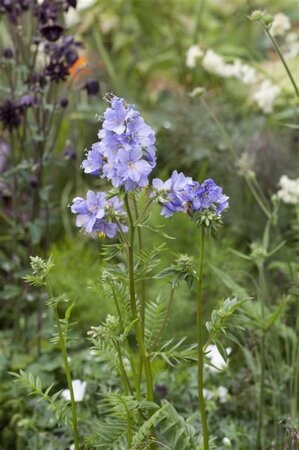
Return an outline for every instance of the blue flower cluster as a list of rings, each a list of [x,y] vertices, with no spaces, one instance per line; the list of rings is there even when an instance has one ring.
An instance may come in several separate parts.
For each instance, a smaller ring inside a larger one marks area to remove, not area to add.
[[[110,105],[105,112],[102,128],[99,133],[99,142],[93,144],[82,164],[85,173],[101,177],[110,180],[114,188],[119,188],[123,191],[138,190],[148,185],[148,176],[156,164],[155,134],[151,127],[147,125],[133,105],[126,104],[124,100],[113,96],[109,98]],[[165,182],[157,178],[153,179],[151,197],[163,205],[162,214],[166,217],[170,217],[176,212],[187,212],[191,217],[194,213],[211,212],[219,216],[228,206],[228,197],[222,193],[222,188],[216,185],[212,179],[207,179],[201,184],[182,173],[174,171],[169,179]],[[95,193],[89,189],[86,198],[75,197],[71,206],[71,211],[77,215],[76,225],[81,228],[87,233],[92,234],[98,233],[103,236],[114,237],[118,231],[126,232],[128,228],[125,224],[126,214],[123,208],[123,203],[116,195],[102,192]]]
[[[85,173],[103,177],[111,181],[113,187],[123,187],[127,191],[131,191],[148,185],[148,176],[156,164],[155,134],[152,128],[146,124],[134,105],[126,104],[124,100],[112,95],[110,99],[110,105],[105,112],[102,128],[98,134],[99,142],[93,144],[82,164]]]
[[[190,177],[186,177],[183,173],[179,173],[175,170],[169,179],[165,182],[157,178],[153,179],[153,195],[157,197],[159,202],[163,204],[163,208],[161,214],[166,217],[170,217],[176,212],[185,212],[191,215],[196,212],[203,212],[207,210],[214,212],[219,216],[228,206],[228,197],[223,194],[221,187],[217,186],[215,182],[211,179],[207,179],[201,184],[194,180]]]
[[[127,228],[123,221],[126,217],[123,208],[123,202],[116,196],[107,199],[107,195],[103,192],[96,193],[89,189],[86,196],[86,199],[79,197],[74,198],[71,207],[71,211],[75,214],[77,214],[76,225],[77,226],[84,229],[88,233],[93,234],[98,233],[108,237],[112,238],[117,234],[118,226],[113,220],[117,220],[119,225],[124,232],[126,232]]]

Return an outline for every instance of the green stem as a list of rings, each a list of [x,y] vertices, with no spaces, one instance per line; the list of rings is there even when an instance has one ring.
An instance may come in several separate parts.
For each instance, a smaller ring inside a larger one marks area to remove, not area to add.
[[[79,450],[79,440],[78,425],[77,418],[76,405],[73,388],[71,375],[70,368],[68,360],[67,353],[65,338],[63,335],[63,333],[58,312],[57,305],[53,305],[54,316],[57,324],[59,339],[63,357],[65,373],[66,374],[67,382],[70,393],[71,402],[72,418],[72,424],[74,440],[75,450]]]
[[[131,414],[127,406],[125,401],[122,401],[123,404],[127,414],[128,434],[128,448],[130,448],[131,447],[133,435],[132,430],[132,423]]]
[[[203,437],[204,450],[209,450],[209,435],[203,391],[204,387],[203,376],[204,361],[203,342],[203,316],[202,293],[202,276],[203,270],[204,248],[204,229],[202,226],[200,230],[199,248],[198,271],[198,282],[197,305],[197,337],[198,359],[198,400],[200,413],[201,417]]]
[[[124,200],[128,217],[129,223],[130,243],[128,249],[128,260],[129,280],[130,300],[132,315],[132,317],[135,322],[135,327],[136,337],[140,353],[141,360],[144,364],[146,381],[147,389],[147,397],[149,401],[152,401],[154,397],[153,392],[153,383],[150,362],[148,355],[147,355],[145,347],[137,311],[135,288],[134,263],[134,244],[135,228],[131,211],[128,198],[128,194],[125,194]]]
[[[140,391],[137,377],[135,368],[134,359],[128,338],[126,340],[126,346],[128,353],[130,356],[130,362],[134,379],[135,381],[136,390],[136,394],[138,401],[140,398]],[[114,288],[112,288],[112,291],[113,297],[117,311],[119,317],[121,329],[122,334],[124,331],[124,325],[122,317],[121,311],[117,297]]]
[[[143,338],[144,340],[145,324],[145,318],[146,296],[146,289],[145,280],[142,276],[142,278],[140,282],[140,298],[141,308],[140,312],[141,316],[141,329]],[[137,232],[139,248],[139,254],[141,255],[143,248],[142,230],[138,225],[137,227]],[[135,197],[134,198],[134,203],[136,214],[137,219],[138,217],[138,208],[137,203]]]
[[[118,355],[120,370],[120,374],[122,378],[124,386],[124,390],[126,395],[130,392],[131,396],[132,395],[132,391],[128,377],[123,364],[121,349],[119,343],[116,341],[114,341],[114,344],[117,351]]]
[[[263,433],[264,411],[265,384],[265,363],[266,335],[266,331],[262,329],[262,333],[260,345],[260,378],[259,395],[258,416],[257,429],[256,446],[256,450],[264,450],[263,439]],[[265,315],[266,288],[265,274],[264,263],[258,264],[259,280],[260,295],[261,307],[261,317],[262,323],[264,323]]]
[[[137,216],[137,218],[135,222],[135,226],[136,226],[142,222],[142,221],[146,219],[146,215],[149,208],[153,202],[153,198],[149,198],[151,199],[148,199],[147,203],[144,208],[141,212],[139,216]]]
[[[293,86],[297,97],[299,98],[299,91],[295,81],[287,64],[278,44],[276,40],[272,35],[268,29],[262,24],[262,26],[265,31],[269,37],[272,43],[282,62],[289,78]]]
[[[124,329],[124,325],[122,317],[121,311],[117,297],[115,291],[114,287],[112,287],[112,292],[114,301],[118,315],[120,322],[121,330],[123,334]]]
[[[269,220],[271,218],[271,214],[268,210],[258,193],[251,181],[248,177],[245,177],[246,182],[249,189],[252,195],[261,209],[264,213]]]

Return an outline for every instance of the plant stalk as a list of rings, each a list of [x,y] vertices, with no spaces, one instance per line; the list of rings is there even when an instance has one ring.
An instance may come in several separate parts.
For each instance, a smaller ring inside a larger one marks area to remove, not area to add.
[[[262,333],[260,345],[260,379],[259,394],[258,417],[257,427],[256,446],[256,450],[264,450],[263,437],[264,409],[265,385],[265,369],[266,331],[262,329]],[[265,315],[266,286],[264,266],[264,263],[260,263],[258,266],[259,278],[260,295],[261,307],[261,315],[262,323],[264,323]]]
[[[281,60],[283,65],[292,84],[296,94],[297,98],[299,98],[299,91],[298,87],[286,62],[284,57],[276,40],[269,30],[265,27],[262,24],[262,26],[266,33],[269,37],[275,49]]]
[[[72,419],[72,423],[74,442],[75,450],[79,450],[79,440],[78,425],[77,416],[76,405],[72,383],[70,368],[67,355],[66,343],[63,334],[61,326],[58,312],[57,305],[53,306],[54,315],[57,325],[60,343],[61,348],[63,356],[64,366],[68,386],[70,393],[71,403]]]
[[[135,327],[136,337],[140,353],[142,363],[144,363],[146,383],[147,389],[147,399],[152,402],[154,397],[153,392],[153,383],[150,362],[148,355],[147,355],[140,325],[140,320],[138,317],[135,288],[134,263],[134,244],[135,228],[133,219],[130,207],[128,198],[128,194],[125,194],[124,200],[128,217],[129,222],[129,226],[130,240],[128,248],[128,261],[129,279],[130,301],[131,305],[132,317],[135,322]]]
[[[198,281],[197,304],[197,338],[198,360],[198,401],[202,425],[203,440],[204,446],[204,450],[209,450],[209,435],[203,391],[204,387],[203,376],[204,361],[203,342],[203,315],[202,292],[202,276],[203,270],[204,248],[204,230],[203,225],[200,229],[199,249],[198,270]]]

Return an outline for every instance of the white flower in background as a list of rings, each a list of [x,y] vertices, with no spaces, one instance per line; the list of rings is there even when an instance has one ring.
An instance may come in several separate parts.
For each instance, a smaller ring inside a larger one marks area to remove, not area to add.
[[[224,59],[218,54],[212,50],[208,49],[205,54],[202,61],[202,65],[205,70],[213,74],[224,77],[230,76],[230,74],[228,74],[227,66],[225,63]]]
[[[186,55],[186,65],[188,68],[192,68],[196,67],[196,65],[197,59],[198,59],[203,56],[203,52],[199,46],[197,45],[193,45],[187,50]]]
[[[75,450],[75,446],[76,445],[72,444],[69,449],[70,450]]]
[[[215,367],[209,366],[208,367],[211,372],[216,372],[219,370],[223,370],[227,367],[227,363],[226,363],[218,350],[217,346],[213,344],[212,344],[207,347],[207,351],[206,355],[208,359],[209,357],[211,364]],[[229,346],[226,350],[228,356],[231,352],[231,348]]]
[[[280,199],[285,203],[290,204],[299,204],[299,178],[298,178],[294,180],[289,179],[286,175],[283,175],[280,179],[279,184],[281,187],[277,194]]]
[[[194,97],[202,95],[205,91],[206,90],[202,87],[198,86],[199,87],[195,87],[189,95],[190,97],[194,98]]]
[[[204,399],[209,400],[211,400],[213,398],[213,394],[212,391],[205,388],[203,390],[203,395]]]
[[[205,54],[202,63],[203,68],[207,71],[213,74],[226,78],[233,77],[245,84],[251,84],[255,83],[257,78],[255,69],[246,64],[243,64],[240,60],[236,59],[232,64],[225,63],[223,57],[212,50],[210,48]]]
[[[270,31],[273,36],[281,36],[285,34],[291,27],[291,24],[289,19],[286,15],[282,13],[277,13],[279,14],[274,15],[274,19],[271,26]]]
[[[264,80],[261,84],[259,88],[255,93],[253,96],[253,99],[257,104],[262,111],[267,114],[272,112],[273,110],[273,106],[276,99],[279,95],[281,91],[280,87],[271,83],[269,80]]]
[[[82,401],[84,397],[86,388],[86,382],[82,382],[81,380],[77,379],[72,381],[72,385],[74,392],[74,397],[76,402]],[[70,390],[68,389],[64,389],[61,394],[64,399],[68,401],[72,400],[71,399],[70,394]]]
[[[219,386],[217,390],[219,401],[221,403],[225,403],[227,402],[228,394],[228,390],[227,388],[223,386]]]
[[[233,447],[232,446],[230,439],[228,437],[224,437],[222,441],[222,445],[223,443],[224,447],[229,448]]]
[[[256,82],[257,78],[256,72],[254,68],[246,64],[244,64],[239,60],[235,60],[233,64],[231,66],[232,76],[233,76],[240,81],[245,84],[253,84]]]
[[[94,5],[95,1],[96,0],[77,0],[77,4],[76,8],[69,8],[67,12],[64,14],[65,22],[66,27],[71,27],[78,24],[81,20],[80,11],[81,11],[90,7]]]

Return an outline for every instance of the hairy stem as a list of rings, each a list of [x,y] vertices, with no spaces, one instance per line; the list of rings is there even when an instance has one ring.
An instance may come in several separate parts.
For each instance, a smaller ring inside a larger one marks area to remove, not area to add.
[[[204,358],[203,345],[203,316],[202,293],[202,276],[203,270],[204,248],[204,229],[202,226],[200,230],[199,248],[198,271],[198,281],[197,304],[197,338],[198,360],[198,400],[201,419],[203,436],[204,450],[209,450],[209,436],[206,413],[204,397],[203,392],[204,387],[203,378]]]
[[[259,394],[258,417],[257,427],[256,446],[256,450],[264,450],[263,437],[264,408],[265,384],[265,361],[266,331],[262,329],[262,334],[260,344],[260,373]],[[265,272],[264,263],[258,264],[259,280],[260,295],[261,307],[261,315],[262,323],[264,323],[265,313],[266,289]]]
[[[124,198],[126,209],[128,215],[129,225],[130,241],[128,249],[128,259],[129,281],[130,298],[132,317],[135,322],[135,327],[136,337],[140,353],[141,360],[144,365],[147,390],[147,397],[149,401],[153,401],[153,383],[151,370],[150,361],[145,348],[144,341],[140,324],[140,319],[138,318],[138,314],[136,300],[135,287],[134,264],[134,244],[135,228],[131,211],[129,203],[128,194],[125,194],[125,198]]]
[[[140,314],[141,312],[141,329],[143,338],[144,340],[145,321],[145,317],[146,297],[146,289],[145,280],[142,276],[142,278],[140,282],[140,291],[141,309]],[[137,225],[137,231],[139,250],[139,254],[142,255],[143,245],[142,232],[141,228]],[[135,197],[134,198],[134,204],[136,213],[136,217],[138,217],[138,208],[137,203]]]
[[[114,341],[114,343],[116,350],[118,354],[119,364],[120,370],[120,374],[124,385],[124,389],[126,396],[130,392],[131,396],[132,395],[132,391],[128,377],[123,363],[122,355],[120,346],[118,342],[116,341]]]
[[[136,393],[137,399],[140,399],[140,391],[134,363],[134,357],[132,353],[132,350],[129,344],[128,338],[127,337],[125,345],[128,352],[130,356],[130,362],[134,379],[135,381]],[[112,288],[113,297],[117,311],[119,317],[121,329],[122,334],[124,331],[124,325],[122,317],[122,315],[118,300],[114,288]]]
[[[70,393],[71,404],[72,418],[72,424],[75,450],[79,450],[79,438],[78,427],[77,416],[76,405],[72,383],[70,368],[67,355],[66,343],[61,326],[60,320],[58,312],[57,305],[53,306],[54,315],[57,325],[58,333],[63,357],[65,373],[66,374],[67,382]]]

